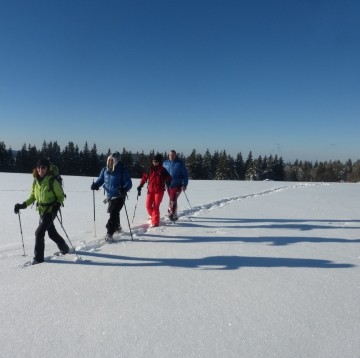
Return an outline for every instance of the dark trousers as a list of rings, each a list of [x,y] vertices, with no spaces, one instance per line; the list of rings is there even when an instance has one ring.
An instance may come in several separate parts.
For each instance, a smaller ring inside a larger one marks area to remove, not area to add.
[[[45,238],[45,233],[47,232],[50,239],[55,242],[60,250],[65,250],[69,248],[65,241],[57,231],[55,227],[53,222],[53,218],[51,213],[47,213],[41,216],[40,215],[40,220],[39,225],[35,232],[35,240],[34,257],[36,261],[40,262],[44,262]]]
[[[120,226],[120,212],[123,206],[125,201],[125,197],[117,197],[119,198],[115,198],[108,201],[108,212],[110,215],[107,224],[106,223],[107,233],[112,236],[115,232]]]

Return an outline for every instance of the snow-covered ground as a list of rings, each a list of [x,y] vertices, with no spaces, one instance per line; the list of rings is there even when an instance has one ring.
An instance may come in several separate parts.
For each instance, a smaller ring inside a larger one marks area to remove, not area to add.
[[[103,193],[99,191],[95,195],[96,218],[94,222],[93,197],[90,187],[93,178],[64,176],[66,199],[63,215],[64,227],[79,256],[51,257],[58,248],[46,237],[46,262],[40,265],[23,267],[24,262],[31,260],[38,216],[34,208],[21,211],[21,221],[26,257],[24,257],[19,219],[13,212],[14,203],[27,199],[32,181],[31,175],[0,173],[1,222],[0,231],[0,303],[0,357],[147,357],[161,358],[222,357],[282,357],[352,358],[360,356],[360,231],[360,184],[205,181],[190,181],[187,194],[191,207],[183,193],[179,199],[181,219],[174,225],[165,219],[167,200],[166,193],[161,208],[163,226],[147,229],[144,192],[136,203],[136,190],[132,190],[126,203],[130,223],[137,203],[135,217],[131,227],[134,241],[130,239],[125,210],[121,214],[121,223],[126,232],[116,244],[105,244],[103,240],[107,216]],[[67,239],[57,221],[59,232]],[[139,184],[136,178],[133,182],[134,188]]]

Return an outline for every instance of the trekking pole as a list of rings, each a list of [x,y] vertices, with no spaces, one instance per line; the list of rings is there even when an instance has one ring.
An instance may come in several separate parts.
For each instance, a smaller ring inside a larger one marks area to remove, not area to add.
[[[134,212],[132,220],[132,224],[133,223],[135,216],[135,214],[137,207],[138,202],[139,194],[137,196],[137,200],[135,205]]]
[[[124,199],[124,205],[127,219],[130,233],[131,237],[132,242],[133,241],[133,237],[130,225],[130,223],[127,211],[126,204],[125,205],[126,196]]]
[[[192,210],[192,207],[187,196],[186,191],[184,191],[185,196],[190,207]]]
[[[80,259],[76,252],[76,251],[66,231],[62,223],[62,220],[59,219],[58,215],[56,215],[57,218],[67,238],[71,246],[73,251],[78,259]]]
[[[94,236],[97,237],[96,230],[96,222],[95,207],[95,190],[93,190],[93,208],[94,224]],[[94,179],[93,182],[94,184]]]
[[[18,212],[18,215],[20,227],[21,236],[22,240],[22,244],[24,253],[23,256],[26,256],[24,245],[24,241],[23,236],[22,228],[20,216],[20,212]]]

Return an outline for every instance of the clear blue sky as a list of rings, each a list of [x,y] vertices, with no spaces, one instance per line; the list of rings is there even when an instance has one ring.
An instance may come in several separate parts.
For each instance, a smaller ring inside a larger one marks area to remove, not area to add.
[[[113,0],[1,0],[0,5],[0,140],[13,149],[20,149],[23,143],[35,145],[40,149],[43,141],[57,141],[62,150],[70,140],[82,148],[87,140],[90,147],[96,142],[99,153],[125,148],[134,152],[165,151],[174,149],[187,155],[194,149],[198,152],[224,150],[233,156],[240,152],[246,157],[251,149],[254,156],[276,154],[287,160],[360,160],[360,0],[354,0]]]

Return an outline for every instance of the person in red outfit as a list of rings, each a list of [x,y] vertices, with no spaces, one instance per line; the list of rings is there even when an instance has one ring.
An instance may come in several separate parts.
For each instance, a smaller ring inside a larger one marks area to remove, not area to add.
[[[140,184],[137,188],[139,197],[141,194],[141,189],[147,181],[147,188],[148,190],[146,200],[146,208],[151,219],[151,227],[155,227],[159,226],[160,222],[160,205],[162,201],[164,195],[165,189],[165,184],[171,182],[172,178],[166,169],[162,166],[162,157],[159,153],[153,157],[152,162],[149,169],[147,173],[144,173],[141,179]]]

